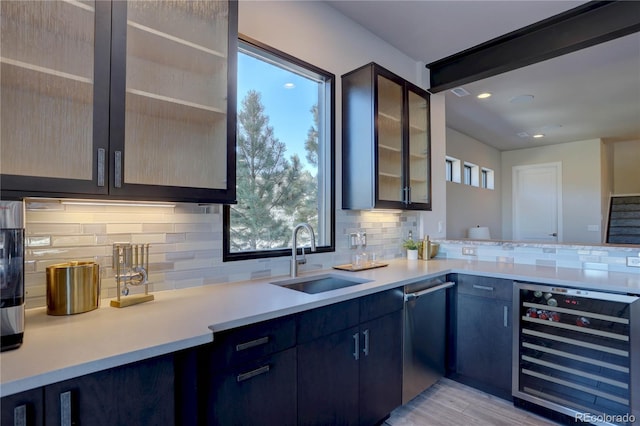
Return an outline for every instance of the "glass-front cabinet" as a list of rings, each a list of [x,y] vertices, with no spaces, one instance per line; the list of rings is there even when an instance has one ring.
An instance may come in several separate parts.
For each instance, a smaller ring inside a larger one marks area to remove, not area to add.
[[[1,166],[3,195],[52,195],[66,197],[108,196],[112,198],[212,202],[233,202],[235,197],[235,80],[237,33],[237,2],[215,1],[64,1],[30,2],[2,0],[2,11],[2,149]]]
[[[371,63],[342,76],[343,102],[343,209],[395,208],[423,210],[431,210],[430,183],[429,97],[428,93],[376,64]]]

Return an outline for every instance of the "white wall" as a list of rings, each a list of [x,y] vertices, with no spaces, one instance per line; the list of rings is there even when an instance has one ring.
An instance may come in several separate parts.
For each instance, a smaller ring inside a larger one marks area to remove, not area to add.
[[[640,193],[640,140],[615,142],[608,144],[612,147],[613,162],[614,166],[613,171],[613,192],[616,194],[636,194]]]
[[[375,62],[422,88],[428,88],[428,72],[422,63],[413,60],[395,48],[339,13],[323,2],[311,1],[239,1],[239,32],[268,45],[319,67],[336,75],[336,173],[337,207],[341,206],[341,112],[341,75],[370,62]],[[446,224],[446,205],[444,175],[445,133],[444,96],[435,94],[432,98],[432,176],[433,210],[421,215],[421,233],[425,232],[436,237],[443,237]]]
[[[466,185],[462,183],[446,182],[447,226],[447,239],[467,238],[467,228],[478,225],[489,227],[492,239],[502,239],[501,200],[501,156],[500,151],[453,129],[446,128],[446,154],[460,160],[463,165],[465,161],[494,170],[494,190]]]
[[[602,203],[602,161],[601,139],[581,141],[543,147],[502,152],[502,207],[503,239],[508,240],[512,239],[512,170],[513,166],[558,162],[562,162],[563,227],[564,243],[602,243],[603,220],[606,214],[606,207]],[[588,225],[598,225],[599,231],[588,231]]]

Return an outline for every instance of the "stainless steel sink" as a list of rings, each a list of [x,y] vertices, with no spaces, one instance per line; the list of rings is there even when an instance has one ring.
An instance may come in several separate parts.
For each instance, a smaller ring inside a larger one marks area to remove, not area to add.
[[[303,277],[279,281],[270,283],[294,290],[304,292],[310,294],[315,294],[347,287],[372,281],[367,279],[355,278],[347,278],[342,275],[326,274],[309,277]]]

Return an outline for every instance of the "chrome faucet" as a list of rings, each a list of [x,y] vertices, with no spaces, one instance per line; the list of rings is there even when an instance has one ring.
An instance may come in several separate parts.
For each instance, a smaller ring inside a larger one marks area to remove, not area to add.
[[[291,271],[291,277],[297,277],[298,264],[305,264],[306,260],[304,252],[304,248],[302,248],[302,254],[300,258],[297,257],[297,235],[298,231],[302,228],[306,229],[310,235],[311,245],[311,251],[316,252],[315,238],[315,234],[311,226],[307,223],[300,223],[293,228],[292,241],[292,248]]]

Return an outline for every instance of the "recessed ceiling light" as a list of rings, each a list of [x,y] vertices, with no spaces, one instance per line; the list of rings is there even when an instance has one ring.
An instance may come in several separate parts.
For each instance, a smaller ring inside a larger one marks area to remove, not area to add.
[[[295,88],[295,84],[291,82],[288,82],[284,84],[284,88],[287,89],[291,89]]]
[[[532,102],[534,100],[534,96],[532,95],[517,95],[519,96],[512,97],[509,102],[513,104],[523,104]]]
[[[541,138],[545,137],[545,135],[540,133],[539,134],[535,134],[531,137],[536,138]]]
[[[492,94],[488,92],[484,92],[477,95],[478,100],[479,99],[486,99],[492,96]]]

